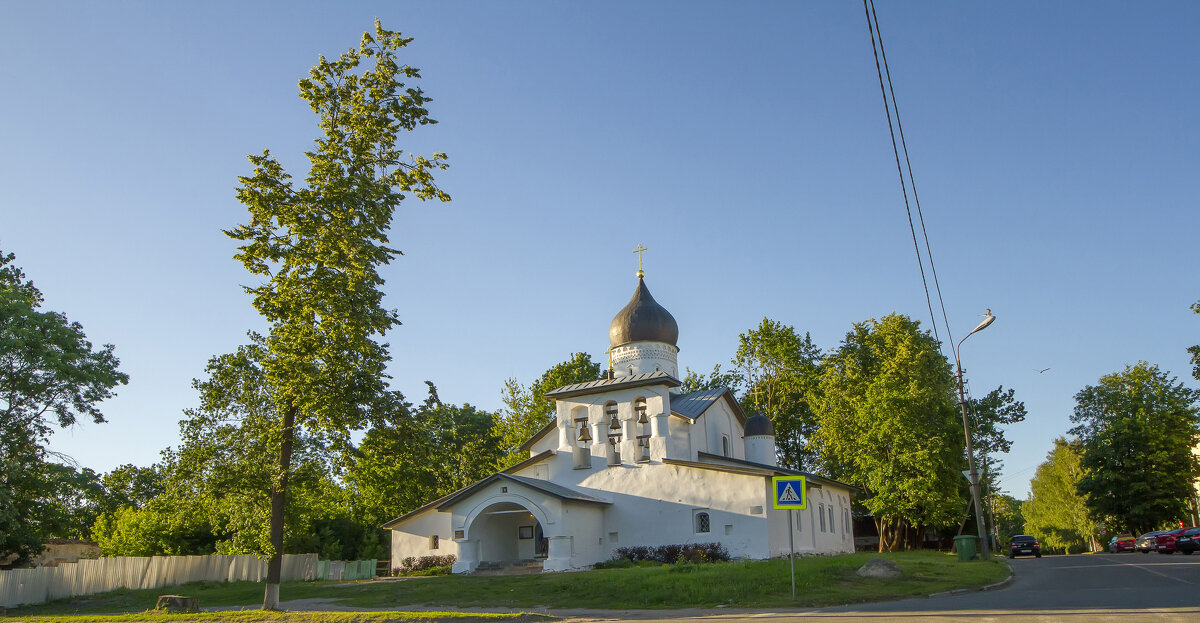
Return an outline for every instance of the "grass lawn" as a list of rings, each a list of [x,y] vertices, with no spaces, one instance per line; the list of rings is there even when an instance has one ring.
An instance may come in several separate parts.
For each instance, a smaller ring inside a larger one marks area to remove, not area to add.
[[[21,617],[21,621],[31,623],[59,623],[160,622],[189,623],[195,621],[213,621],[237,623],[385,623],[389,622],[418,623],[483,623],[499,621],[506,623],[529,623],[556,620],[553,618],[535,614],[497,615],[438,612],[409,613],[403,612],[267,612],[260,610],[171,615],[167,614],[145,613],[117,615],[72,615]]]
[[[797,598],[791,600],[789,568],[787,559],[695,565],[596,570],[583,572],[511,576],[442,576],[390,582],[325,583],[284,583],[280,592],[282,600],[317,598],[336,600],[335,605],[394,610],[416,605],[432,605],[448,607],[565,608],[623,609],[709,607],[719,605],[738,607],[814,607],[920,596],[960,588],[975,588],[1003,580],[1010,572],[1004,561],[959,563],[952,554],[919,551],[881,555],[897,563],[905,573],[899,579],[860,579],[854,572],[876,554],[866,553],[839,556],[799,558],[795,561]],[[141,591],[120,591],[9,611],[11,616],[142,612],[153,607],[158,594],[174,593],[195,596],[202,607],[251,606],[262,603],[262,585],[254,583],[197,583],[178,587]],[[244,619],[249,620],[294,620],[290,619]],[[317,619],[359,621],[360,619]]]

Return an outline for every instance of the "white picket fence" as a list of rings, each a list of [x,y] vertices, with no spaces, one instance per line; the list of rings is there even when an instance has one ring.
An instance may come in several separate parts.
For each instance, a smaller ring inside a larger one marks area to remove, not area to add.
[[[41,567],[29,569],[0,570],[0,607],[38,604],[58,599],[94,594],[119,589],[152,589],[198,581],[230,582],[241,581],[261,581],[266,578],[267,562],[252,555],[212,555],[206,556],[118,557],[80,560],[76,563],[64,563],[54,567]],[[318,554],[283,555],[282,576],[283,581],[309,581],[317,578]]]

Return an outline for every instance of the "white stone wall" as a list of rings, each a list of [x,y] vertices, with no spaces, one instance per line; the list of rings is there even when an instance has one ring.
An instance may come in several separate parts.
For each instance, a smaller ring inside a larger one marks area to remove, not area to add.
[[[407,557],[459,555],[459,545],[454,542],[449,513],[439,512],[434,508],[430,508],[411,518],[391,530],[391,569],[399,568],[403,559]],[[430,535],[438,535],[438,549],[431,549]]]
[[[614,376],[621,377],[657,371],[662,371],[674,377],[679,378],[677,360],[678,348],[662,342],[634,342],[612,349],[612,357]]]

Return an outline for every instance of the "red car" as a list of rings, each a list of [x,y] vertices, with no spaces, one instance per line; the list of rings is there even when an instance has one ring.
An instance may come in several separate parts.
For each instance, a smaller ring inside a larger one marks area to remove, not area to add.
[[[1108,542],[1108,552],[1113,553],[1125,552],[1127,551],[1132,552],[1135,548],[1135,537],[1129,534],[1115,536]]]
[[[1166,531],[1156,536],[1156,544],[1155,548],[1158,553],[1163,554],[1173,554],[1176,550],[1177,538],[1189,528],[1180,528],[1178,529]]]

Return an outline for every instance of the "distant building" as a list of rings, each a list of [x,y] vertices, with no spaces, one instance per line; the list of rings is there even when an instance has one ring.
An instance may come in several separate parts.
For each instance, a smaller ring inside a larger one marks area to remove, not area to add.
[[[52,567],[64,563],[74,563],[81,559],[99,558],[100,554],[100,549],[95,541],[73,539],[53,538],[47,540],[43,551],[29,562],[28,567]],[[11,556],[4,560],[0,560],[0,568],[6,568],[17,557]]]
[[[545,571],[579,569],[607,559],[621,546],[720,542],[733,556],[760,559],[789,553],[789,511],[773,509],[772,476],[806,475],[808,509],[795,511],[792,539],[796,552],[829,554],[855,551],[850,504],[853,487],[834,480],[778,467],[773,426],[762,414],[747,418],[728,389],[679,393],[677,353],[678,326],[673,316],[653,299],[639,269],[637,287],[630,302],[614,317],[609,329],[611,368],[601,380],[560,387],[546,395],[556,401],[557,417],[522,446],[530,455],[527,460],[384,524],[392,531],[392,567],[407,557],[454,554],[456,574],[528,560]]]

